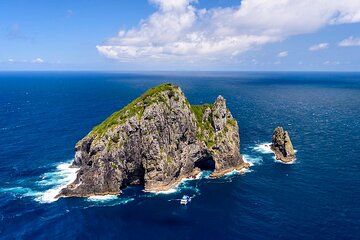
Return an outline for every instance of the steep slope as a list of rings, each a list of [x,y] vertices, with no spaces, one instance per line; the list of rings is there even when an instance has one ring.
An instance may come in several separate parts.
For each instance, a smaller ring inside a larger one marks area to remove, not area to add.
[[[275,154],[275,158],[285,163],[288,163],[296,159],[296,157],[291,140],[287,131],[284,131],[282,127],[276,127],[274,131],[272,138],[272,141],[271,148]]]
[[[149,90],[144,94],[94,128],[91,132],[76,144],[74,166],[80,168],[75,181],[62,190],[59,196],[84,196],[114,194],[120,194],[122,189],[129,185],[144,185],[145,191],[156,191],[167,190],[179,183],[183,178],[193,176],[205,169],[214,170],[212,177],[218,177],[232,170],[247,167],[243,160],[239,150],[239,131],[237,123],[226,106],[224,98],[219,96],[213,104],[191,106],[179,87],[169,84],[163,84]]]

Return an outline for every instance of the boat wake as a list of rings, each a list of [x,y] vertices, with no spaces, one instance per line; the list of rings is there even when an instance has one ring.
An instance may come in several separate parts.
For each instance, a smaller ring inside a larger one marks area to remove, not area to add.
[[[118,196],[112,195],[106,195],[102,196],[93,196],[86,198],[86,202],[90,203],[89,204],[88,206],[84,207],[85,208],[93,207],[108,206],[114,206],[128,203],[135,200],[135,198],[129,197]]]

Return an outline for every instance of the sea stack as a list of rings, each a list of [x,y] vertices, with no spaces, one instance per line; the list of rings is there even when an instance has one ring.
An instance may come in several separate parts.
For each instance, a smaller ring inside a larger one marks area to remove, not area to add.
[[[275,154],[276,160],[279,160],[285,163],[287,163],[291,162],[296,159],[296,156],[289,135],[287,131],[284,131],[282,127],[276,127],[274,131],[272,138],[272,142],[271,147],[272,150]]]
[[[151,89],[119,111],[114,113],[107,119],[96,127],[86,136],[76,144],[73,166],[79,168],[76,180],[63,189],[58,196],[77,196],[81,197],[112,194],[117,195],[128,185],[143,185],[145,191],[165,191],[177,185],[182,179],[195,176],[202,170],[213,170],[212,177],[220,177],[231,171],[247,168],[248,164],[244,162],[239,149],[240,140],[238,124],[227,107],[225,99],[220,95],[213,104],[191,105],[179,87],[171,84],[163,84]]]

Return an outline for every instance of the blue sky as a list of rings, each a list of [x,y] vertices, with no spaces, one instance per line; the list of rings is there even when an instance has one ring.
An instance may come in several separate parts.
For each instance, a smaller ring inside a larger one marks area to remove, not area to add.
[[[356,0],[304,0],[300,1],[228,0],[138,0],[134,1],[116,0],[79,0],[75,1],[71,0],[13,0],[0,2],[0,70],[82,70],[137,71],[160,70],[198,70],[263,71],[273,70],[286,71],[360,71],[360,1]]]

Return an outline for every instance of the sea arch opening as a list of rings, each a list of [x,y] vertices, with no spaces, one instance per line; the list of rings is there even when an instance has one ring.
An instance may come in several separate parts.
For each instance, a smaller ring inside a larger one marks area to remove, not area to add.
[[[213,158],[210,154],[208,154],[204,156],[195,161],[194,167],[196,167],[200,169],[202,171],[214,171],[215,169],[215,162]]]

